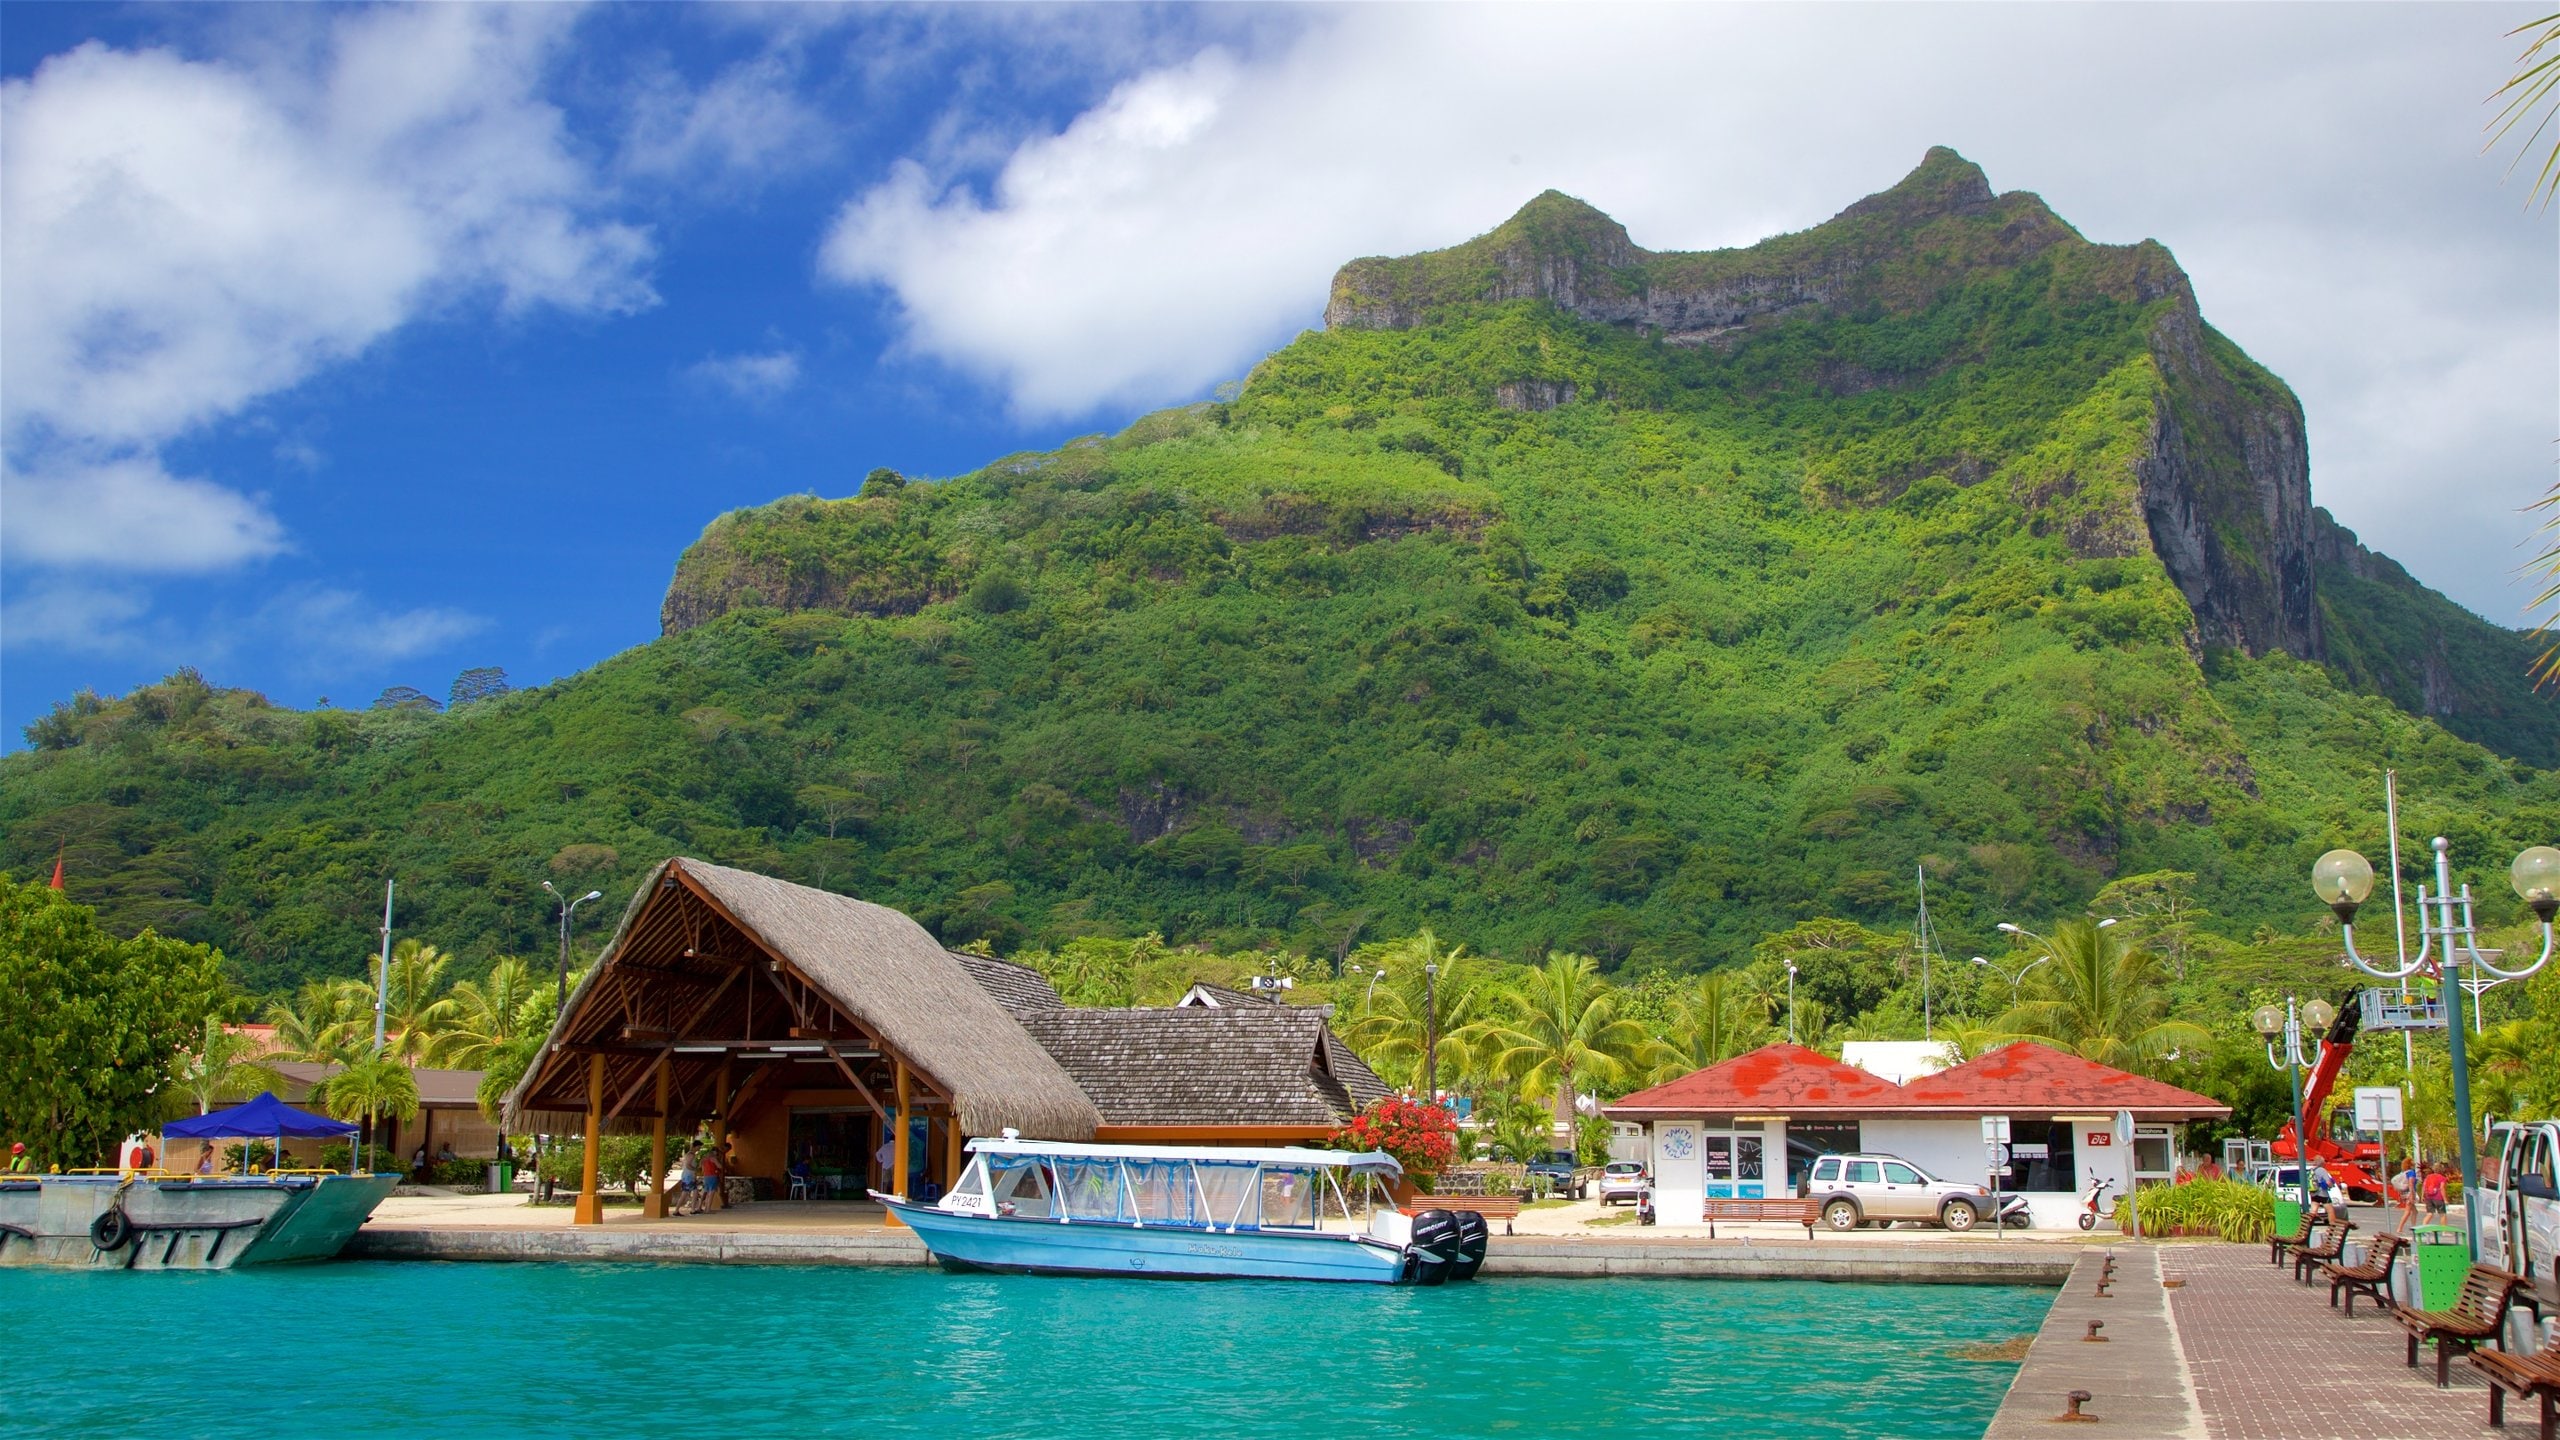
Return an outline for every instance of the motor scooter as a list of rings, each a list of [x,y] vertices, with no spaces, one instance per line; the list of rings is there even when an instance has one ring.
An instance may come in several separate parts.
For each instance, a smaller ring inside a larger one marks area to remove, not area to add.
[[[2083,1197],[2083,1208],[2077,1220],[2078,1228],[2084,1231],[2093,1231],[2102,1216],[2100,1205],[2101,1196],[2115,1184],[2112,1178],[2100,1178],[2095,1181]]]
[[[1994,1192],[1992,1199],[1998,1222],[2003,1227],[2024,1229],[2033,1227],[2034,1221],[2028,1201],[2024,1195],[2010,1192]]]
[[[1640,1193],[1636,1214],[1636,1221],[1639,1226],[1651,1226],[1656,1224],[1656,1216],[1653,1187],[1648,1183]]]

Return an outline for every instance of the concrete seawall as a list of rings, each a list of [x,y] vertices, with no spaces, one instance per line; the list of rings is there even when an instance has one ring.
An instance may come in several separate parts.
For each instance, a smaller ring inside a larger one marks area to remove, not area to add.
[[[1922,1283],[2058,1285],[2068,1276],[2077,1252],[2049,1246],[1984,1246],[1844,1241],[1798,1243],[1740,1240],[1495,1237],[1483,1272],[1490,1277],[1769,1279]],[[923,1245],[908,1230],[877,1227],[816,1230],[638,1228],[633,1226],[522,1228],[407,1227],[375,1225],[360,1231],[344,1254],[356,1259],[495,1262],[606,1262],[868,1266],[916,1266],[930,1263]]]

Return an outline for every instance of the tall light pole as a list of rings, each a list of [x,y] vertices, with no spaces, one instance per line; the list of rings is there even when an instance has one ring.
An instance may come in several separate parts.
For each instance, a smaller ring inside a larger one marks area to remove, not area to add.
[[[2309,1138],[2303,1104],[2300,1073],[2316,1066],[2323,1041],[2315,1039],[2307,1055],[2302,1044],[2306,1021],[2311,1031],[2324,1033],[2335,1018],[2334,1008],[2318,998],[2297,1009],[2295,996],[2289,995],[2281,1012],[2272,1004],[2262,1006],[2252,1014],[2253,1025],[2266,1039],[2267,1057],[2271,1067],[2284,1071],[2290,1084],[2295,1125],[2297,1184],[2306,1211],[2314,1199],[2310,1181]],[[2281,1057],[2276,1053],[2279,1041],[2284,1049]]]
[[[394,881],[386,879],[385,905],[380,935],[381,944],[379,957],[373,1049],[377,1055],[384,1049],[385,1040],[388,978],[388,966],[391,955]]]
[[[558,1010],[565,1011],[565,1006],[570,950],[570,929],[575,910],[579,905],[602,898],[600,890],[592,890],[585,895],[572,900],[558,892],[548,880],[541,882],[541,887],[559,902],[559,946],[557,998]]]
[[[2436,868],[2435,917],[2428,921],[2429,893],[2421,884],[2417,903],[2422,945],[2416,957],[2387,969],[2369,962],[2354,948],[2353,916],[2371,892],[2374,876],[2370,865],[2358,852],[2338,848],[2319,857],[2312,870],[2313,889],[2338,917],[2345,955],[2359,970],[2381,980],[2401,980],[2431,964],[2440,964],[2449,1011],[2447,1028],[2468,1240],[2475,1256],[2479,1247],[2477,1146],[2474,1137],[2461,1002],[2467,986],[2460,973],[2466,966],[2499,980],[2524,978],[2537,972],[2550,960],[2554,945],[2553,918],[2560,910],[2560,849],[2532,846],[2516,856],[2510,867],[2510,884],[2539,920],[2543,935],[2542,951],[2531,964],[2511,971],[2494,963],[2476,947],[2472,896],[2467,881],[2456,894],[2450,872],[2449,841],[2440,835],[2432,840]]]
[[[2012,1010],[2016,1009],[2019,1003],[2019,986],[2026,974],[2041,964],[2048,963],[2053,957],[2048,953],[2033,960],[2013,973],[1984,956],[1978,955],[1971,957],[1971,963],[1991,969],[2012,985]]]
[[[1798,1043],[1797,1020],[1795,993],[1795,984],[1798,968],[1793,959],[1786,961],[1788,1017],[1788,1040],[1790,1044]]]
[[[1371,976],[1365,989],[1362,1009],[1365,1014],[1373,1003],[1375,986],[1388,974],[1388,968],[1383,966],[1372,968],[1354,964],[1348,964],[1344,967],[1349,973],[1356,974],[1366,973]]]

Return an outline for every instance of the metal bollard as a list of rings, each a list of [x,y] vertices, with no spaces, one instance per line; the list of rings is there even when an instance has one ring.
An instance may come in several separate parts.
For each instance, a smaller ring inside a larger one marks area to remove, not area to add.
[[[2066,1395],[2067,1411],[2052,1418],[2055,1423],[2071,1422],[2096,1423],[2100,1418],[2083,1412],[2082,1406],[2093,1398],[2090,1392],[2083,1390],[2073,1390]]]
[[[2084,1343],[2107,1343],[2107,1338],[2098,1333],[2103,1329],[2104,1321],[2092,1320],[2087,1322],[2087,1331],[2083,1338]]]

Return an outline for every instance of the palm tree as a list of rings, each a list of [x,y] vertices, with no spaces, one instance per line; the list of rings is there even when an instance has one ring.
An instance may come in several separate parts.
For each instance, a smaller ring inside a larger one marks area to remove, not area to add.
[[[421,1105],[414,1072],[395,1054],[388,1050],[358,1059],[314,1087],[313,1096],[334,1119],[361,1122],[365,1127],[363,1139],[369,1147],[376,1117],[415,1118]]]
[[[2170,1018],[2165,967],[2160,958],[2125,937],[2085,919],[2057,925],[2045,947],[2053,963],[2038,966],[2027,988],[2029,996],[1996,1023],[2000,1029],[2048,1044],[2120,1070],[2148,1074],[2182,1050],[2201,1050],[2211,1043],[2207,1031],[2191,1022]]]
[[[292,1002],[276,1002],[265,1013],[265,1020],[274,1027],[278,1053],[292,1061],[325,1064],[343,1064],[370,1046],[373,999],[372,987],[357,979],[306,982]]]
[[[1578,1086],[1582,1081],[1607,1082],[1631,1073],[1651,1042],[1641,1024],[1618,1013],[1615,991],[1599,976],[1596,962],[1590,956],[1558,953],[1526,974],[1518,987],[1503,994],[1503,1014],[1477,1023],[1468,1041],[1489,1074],[1517,1083],[1525,1095],[1551,1094],[1554,1118],[1572,1135]]]
[[[486,1070],[492,1057],[526,1032],[522,1023],[538,985],[527,962],[512,956],[498,958],[485,981],[461,981],[452,988],[448,1021],[426,1050],[428,1063],[441,1067]]]
[[[1657,1084],[1718,1064],[1762,1044],[1768,1033],[1766,1014],[1757,996],[1747,993],[1733,972],[1717,972],[1699,978],[1676,1001],[1668,1034],[1654,1044],[1648,1058],[1653,1062],[1646,1081]]]
[[[1491,991],[1487,969],[1461,946],[1443,948],[1433,931],[1426,928],[1403,940],[1362,950],[1372,964],[1384,966],[1387,974],[1344,1037],[1381,1076],[1397,1080],[1427,1094],[1473,1073],[1465,1033],[1484,1016]],[[1424,1077],[1424,1057],[1435,1029],[1438,1076]],[[1437,977],[1426,976],[1426,966],[1437,967]]]
[[[435,1041],[435,1036],[452,1021],[457,1008],[453,1000],[441,993],[450,958],[435,946],[414,939],[402,940],[391,957],[384,1007],[387,1025],[386,1036],[389,1049],[410,1065],[421,1063]]]
[[[198,1101],[199,1115],[208,1114],[216,1101],[257,1090],[272,1091],[282,1087],[277,1073],[259,1060],[260,1049],[253,1037],[231,1029],[213,1015],[205,1018],[202,1037],[191,1052],[182,1052],[172,1059],[170,1075],[177,1087]]]

